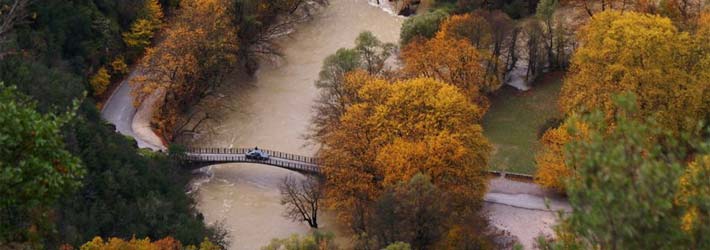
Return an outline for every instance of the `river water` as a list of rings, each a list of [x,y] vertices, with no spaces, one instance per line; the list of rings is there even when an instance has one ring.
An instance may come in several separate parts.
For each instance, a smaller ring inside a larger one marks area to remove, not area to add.
[[[330,0],[330,4],[310,21],[298,25],[295,32],[278,40],[284,54],[279,63],[272,65],[263,65],[253,79],[238,78],[234,83],[225,84],[218,102],[225,106],[219,120],[208,125],[213,130],[194,141],[194,145],[216,147],[258,147],[305,155],[313,155],[317,149],[313,146],[308,146],[303,136],[307,131],[317,90],[314,85],[324,59],[339,48],[354,46],[354,40],[360,32],[368,30],[384,41],[397,42],[403,19],[392,15],[375,6],[370,5],[368,0]],[[224,164],[208,167],[212,178],[203,179],[195,191],[198,209],[203,213],[208,223],[222,222],[230,233],[231,249],[258,249],[274,238],[283,238],[295,233],[307,233],[309,229],[306,223],[293,222],[282,217],[283,210],[277,185],[284,176],[298,173],[274,167],[251,164]],[[325,213],[319,222],[324,229],[342,236],[344,231],[339,228],[330,214]],[[347,237],[341,237],[339,243],[343,243]]]

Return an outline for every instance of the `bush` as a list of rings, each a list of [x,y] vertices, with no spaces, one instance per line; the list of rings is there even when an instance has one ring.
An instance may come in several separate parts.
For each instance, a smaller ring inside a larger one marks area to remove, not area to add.
[[[540,139],[548,130],[557,128],[561,125],[564,120],[560,118],[554,117],[546,120],[543,124],[538,127],[537,134],[537,139]]]
[[[400,34],[400,44],[403,46],[407,44],[415,38],[419,37],[428,39],[433,37],[439,29],[439,24],[449,16],[449,12],[442,10],[438,10],[433,12],[427,13],[419,16],[415,16],[408,19],[403,23]]]
[[[108,86],[110,83],[110,75],[106,69],[105,67],[101,67],[90,79],[90,84],[94,93],[94,95],[98,96],[102,94],[107,90]]]
[[[269,244],[260,249],[264,250],[336,250],[340,248],[333,242],[334,234],[330,232],[322,232],[317,230],[309,235],[300,236],[297,234],[292,234],[290,237],[281,239],[272,239]]]
[[[123,57],[119,56],[120,57],[116,57],[110,64],[111,68],[111,73],[112,73],[114,77],[120,77],[128,73],[128,67]]]

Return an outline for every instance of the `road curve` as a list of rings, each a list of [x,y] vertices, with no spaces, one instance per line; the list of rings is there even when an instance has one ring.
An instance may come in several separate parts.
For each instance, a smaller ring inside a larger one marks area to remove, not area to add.
[[[132,86],[128,83],[137,75],[138,70],[134,70],[126,79],[121,82],[118,88],[116,88],[103,107],[101,113],[102,117],[110,123],[115,125],[117,131],[124,135],[134,138],[140,148],[148,148],[157,151],[165,149],[164,145],[159,145],[147,141],[137,136],[136,135],[133,130],[133,125],[136,109],[133,104],[133,97],[131,94]]]

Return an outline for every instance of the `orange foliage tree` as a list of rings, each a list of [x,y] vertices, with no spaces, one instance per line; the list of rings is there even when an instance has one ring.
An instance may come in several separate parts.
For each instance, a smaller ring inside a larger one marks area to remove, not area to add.
[[[481,54],[468,40],[451,38],[444,33],[440,31],[432,40],[416,40],[411,42],[403,49],[401,53],[405,67],[401,70],[406,74],[412,76],[420,76],[436,78],[451,84],[457,87],[471,100],[485,107],[487,106],[486,98],[482,94],[493,90],[500,86],[488,86],[485,77],[485,70],[481,63],[484,57]]]
[[[502,78],[503,66],[498,58],[499,54],[494,46],[499,46],[499,41],[495,41],[494,34],[490,23],[483,15],[489,15],[492,19],[494,14],[479,11],[460,15],[454,15],[441,23],[440,32],[445,36],[452,39],[463,39],[469,41],[473,46],[477,48],[482,59],[480,63],[485,66],[485,70],[483,76],[485,91],[489,92],[496,89],[502,85]]]
[[[467,98],[451,85],[429,78],[417,78],[395,82],[378,79],[367,80],[357,91],[357,102],[348,107],[336,125],[320,139],[325,146],[319,153],[324,165],[323,170],[327,179],[326,190],[329,204],[339,212],[339,216],[357,232],[365,232],[370,203],[375,200],[385,188],[410,178],[417,173],[423,173],[432,177],[432,182],[451,196],[452,206],[459,208],[477,205],[486,190],[485,177],[490,146],[482,133],[481,127],[476,123],[481,117],[482,113],[479,107],[470,103]]]
[[[537,170],[535,174],[535,182],[544,187],[552,189],[561,193],[565,193],[565,180],[574,175],[573,170],[569,168],[566,163],[564,153],[566,145],[573,140],[584,140],[588,132],[587,126],[580,122],[576,122],[571,127],[572,121],[569,119],[557,128],[553,128],[545,132],[540,141],[543,146],[542,150],[536,154],[535,161],[537,166]],[[570,129],[576,129],[574,136],[569,133]]]
[[[173,139],[184,125],[191,121],[181,118],[181,112],[196,103],[221,82],[222,75],[236,63],[236,54],[238,47],[234,39],[236,35],[236,28],[231,25],[228,11],[223,0],[188,0],[181,3],[182,7],[171,27],[165,31],[164,40],[154,48],[147,49],[141,67],[141,74],[133,81],[136,106],[152,95],[160,95],[163,99],[157,103],[158,110],[155,114],[154,122],[164,137],[169,140]]]

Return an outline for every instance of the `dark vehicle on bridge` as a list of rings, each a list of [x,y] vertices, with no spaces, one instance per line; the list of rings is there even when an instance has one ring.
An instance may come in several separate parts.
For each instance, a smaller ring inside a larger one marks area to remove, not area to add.
[[[269,155],[266,153],[262,151],[257,148],[250,150],[245,154],[245,155],[247,159],[263,161],[269,159]]]

